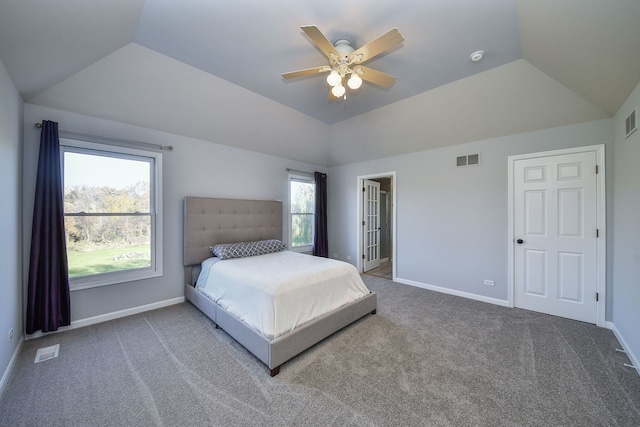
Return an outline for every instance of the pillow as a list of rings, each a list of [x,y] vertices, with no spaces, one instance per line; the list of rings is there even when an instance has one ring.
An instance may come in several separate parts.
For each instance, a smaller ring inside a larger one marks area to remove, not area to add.
[[[228,259],[246,257],[267,254],[286,250],[286,245],[280,240],[271,239],[269,240],[263,240],[259,241],[219,244],[211,247],[210,249],[213,255],[223,260]]]

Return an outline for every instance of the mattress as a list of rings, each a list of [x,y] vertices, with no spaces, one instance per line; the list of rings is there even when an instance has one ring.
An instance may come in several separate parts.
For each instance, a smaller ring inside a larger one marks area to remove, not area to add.
[[[201,272],[195,287],[219,305],[270,340],[284,334],[317,317],[370,294],[353,265],[335,260],[307,255],[289,251],[241,258],[222,260],[211,258],[203,262]]]

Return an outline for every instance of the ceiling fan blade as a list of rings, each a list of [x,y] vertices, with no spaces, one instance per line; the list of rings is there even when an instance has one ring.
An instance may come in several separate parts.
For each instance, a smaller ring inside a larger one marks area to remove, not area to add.
[[[300,28],[305,32],[305,33],[318,48],[324,53],[327,58],[331,59],[331,54],[334,54],[336,56],[340,56],[334,46],[322,33],[316,26],[304,26]]]
[[[404,39],[397,29],[398,28],[393,28],[383,35],[374,40],[351,53],[351,59],[356,63],[363,63],[390,49],[398,44],[402,43]],[[361,55],[361,59],[357,57]]]
[[[363,73],[358,73],[362,80],[375,84],[384,88],[388,88],[392,86],[395,82],[396,78],[394,76],[363,66],[359,66],[355,68],[356,70],[360,69]]]
[[[306,69],[285,73],[282,74],[282,77],[286,80],[305,76],[318,74],[320,73],[327,72],[331,70],[331,68],[327,66],[320,66],[317,67]]]

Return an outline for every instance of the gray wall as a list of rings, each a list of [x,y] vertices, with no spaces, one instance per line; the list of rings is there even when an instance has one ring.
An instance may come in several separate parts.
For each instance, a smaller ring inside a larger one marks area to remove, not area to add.
[[[627,347],[636,357],[635,363],[640,373],[640,325],[640,129],[626,139],[625,136],[625,120],[632,110],[640,105],[640,83],[632,93],[613,119],[615,140],[614,204],[614,247],[613,276],[614,283],[613,298],[613,315],[612,322],[619,333],[626,341]],[[636,115],[637,124],[640,117]]]
[[[183,272],[182,257],[183,197],[188,196],[269,199],[287,200],[287,167],[310,171],[327,169],[307,164],[153,130],[37,106],[25,103],[24,112],[24,170],[23,179],[24,201],[24,242],[23,259],[28,260],[28,243],[30,239],[39,138],[39,130],[32,125],[44,119],[57,121],[62,128],[96,134],[175,146],[174,150],[163,155],[164,262],[164,277],[77,291],[71,293],[72,320],[75,321],[183,296]]]
[[[21,173],[21,128],[23,103],[3,64],[0,61],[0,192],[2,199],[0,206],[0,367],[0,378],[4,377],[11,359],[23,335],[22,300],[21,284],[22,280],[22,269],[21,206],[20,177]],[[8,335],[10,329],[14,330],[13,340],[9,341]]]
[[[331,168],[329,172],[329,234],[330,253],[337,253],[339,259],[346,260],[346,255],[356,260],[357,248],[357,176],[396,171],[397,247],[396,258],[398,278],[421,284],[442,287],[453,291],[506,301],[508,297],[507,279],[508,235],[507,223],[508,215],[508,156],[518,154],[589,145],[606,144],[607,180],[610,195],[612,186],[613,132],[611,119],[603,120],[481,141],[366,162]],[[480,165],[466,168],[454,168],[456,155],[480,153]],[[483,285],[483,279],[495,280],[495,287]],[[610,320],[611,298],[607,298],[607,316]],[[611,280],[609,275],[607,296],[611,297]]]

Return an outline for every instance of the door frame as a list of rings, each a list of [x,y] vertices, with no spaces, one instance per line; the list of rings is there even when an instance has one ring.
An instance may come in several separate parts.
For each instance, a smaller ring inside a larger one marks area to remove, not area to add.
[[[364,180],[379,178],[391,178],[391,187],[392,191],[391,206],[391,214],[392,218],[391,231],[391,244],[392,252],[391,256],[392,268],[392,281],[397,277],[397,248],[396,246],[397,232],[396,226],[397,222],[397,212],[396,208],[397,192],[397,180],[395,171],[386,172],[357,176],[356,195],[357,193],[356,201],[357,199],[356,220],[357,240],[356,267],[359,273],[363,273],[363,264],[362,260],[363,250],[363,236],[362,217],[364,209],[363,204],[362,189],[364,184]]]
[[[386,224],[386,234],[385,239],[386,238],[387,253],[385,257],[380,259],[381,262],[385,262],[389,261],[391,257],[389,257],[388,253],[391,252],[390,245],[391,243],[389,237],[392,233],[389,232],[390,228],[390,224],[386,221],[390,213],[390,209],[391,205],[389,196],[389,192],[385,191],[380,191],[380,196],[382,201],[382,196],[384,193],[385,204],[384,202],[385,210],[386,214],[384,219]],[[383,205],[381,202],[380,204],[381,208]],[[382,237],[381,237],[380,241],[382,241]],[[381,235],[382,236],[382,232]]]
[[[515,197],[514,168],[515,161],[536,158],[588,152],[595,152],[598,171],[596,178],[596,226],[599,232],[596,244],[596,257],[597,261],[596,270],[596,291],[599,297],[596,307],[596,325],[602,327],[606,326],[605,314],[606,308],[606,243],[607,239],[606,226],[606,197],[605,144],[587,146],[508,156],[508,307],[515,307],[515,252],[516,248],[515,235],[514,201]]]

